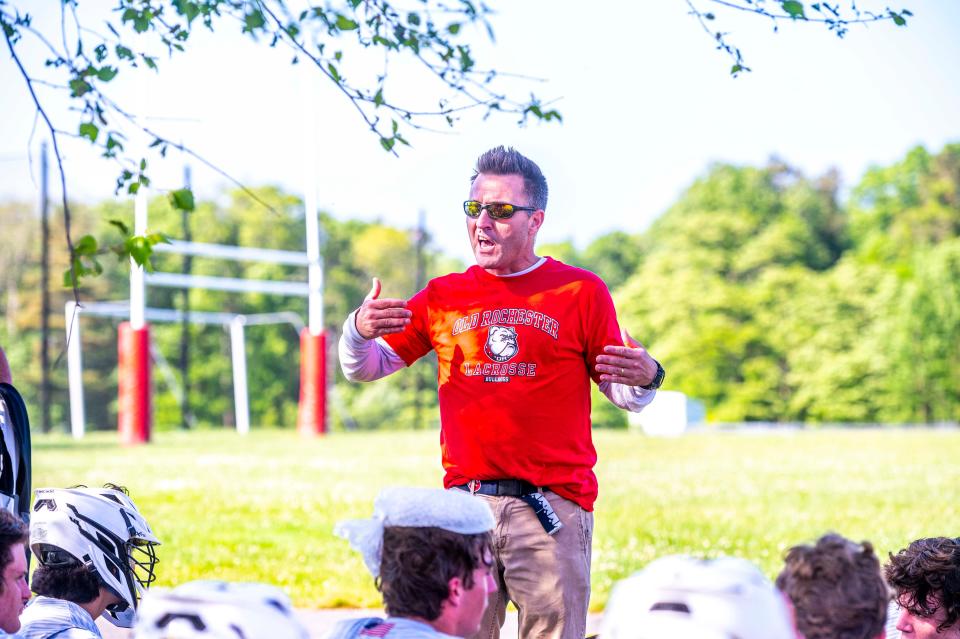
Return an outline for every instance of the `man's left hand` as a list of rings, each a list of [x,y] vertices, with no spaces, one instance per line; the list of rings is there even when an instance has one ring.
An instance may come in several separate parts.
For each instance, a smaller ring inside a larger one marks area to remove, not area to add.
[[[604,348],[604,354],[598,355],[596,362],[596,370],[601,373],[600,380],[632,386],[642,386],[649,385],[653,380],[657,371],[657,365],[655,361],[648,353],[641,343],[630,336],[625,329],[621,329],[621,335],[625,346],[617,346],[609,345]]]

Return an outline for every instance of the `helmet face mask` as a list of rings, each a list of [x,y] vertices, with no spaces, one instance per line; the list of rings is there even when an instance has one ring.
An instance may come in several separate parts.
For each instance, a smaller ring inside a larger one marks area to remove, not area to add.
[[[112,489],[73,488],[69,489],[37,489],[31,525],[30,547],[41,565],[54,567],[67,564],[70,557],[83,564],[97,576],[102,586],[119,598],[120,602],[109,607],[105,618],[118,626],[129,627],[143,591],[156,579],[155,568],[157,560],[154,547],[160,543],[129,497],[121,491]]]

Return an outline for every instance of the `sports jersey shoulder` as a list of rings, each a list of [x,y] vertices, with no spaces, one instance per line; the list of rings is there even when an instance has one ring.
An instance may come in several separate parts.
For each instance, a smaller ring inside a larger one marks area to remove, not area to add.
[[[377,617],[371,617],[344,621],[337,624],[325,639],[457,639],[449,635],[437,631],[427,624],[409,619],[394,617],[389,617],[385,619]]]
[[[89,614],[81,606],[69,601],[42,596],[37,596],[30,602],[21,615],[21,628],[16,635],[22,639],[46,639],[56,636],[56,639],[101,639],[100,631]]]

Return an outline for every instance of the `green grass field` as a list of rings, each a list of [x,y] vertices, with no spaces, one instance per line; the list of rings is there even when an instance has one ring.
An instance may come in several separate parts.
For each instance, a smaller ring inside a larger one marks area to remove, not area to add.
[[[603,609],[612,583],[663,554],[683,552],[704,556],[731,554],[755,560],[771,578],[777,573],[784,548],[834,530],[855,539],[870,539],[883,555],[921,536],[956,535],[960,527],[960,432],[953,430],[889,430],[694,433],[678,439],[652,439],[628,432],[598,431],[595,436],[599,457],[600,499],[597,503],[593,563],[593,609]],[[300,607],[377,606],[380,600],[359,557],[331,532],[339,519],[370,516],[374,496],[386,485],[441,485],[437,432],[340,434],[307,441],[288,431],[260,431],[243,438],[231,432],[190,432],[159,433],[149,446],[122,448],[114,433],[97,433],[78,443],[60,435],[34,437],[34,487],[114,482],[125,485],[161,540],[159,585],[173,585],[196,577],[267,581],[282,586]]]

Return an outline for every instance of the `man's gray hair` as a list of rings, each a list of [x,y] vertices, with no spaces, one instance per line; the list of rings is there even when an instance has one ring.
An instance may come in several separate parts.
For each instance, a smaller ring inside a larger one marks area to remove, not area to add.
[[[548,188],[546,180],[537,164],[511,147],[505,147],[501,145],[488,150],[478,158],[474,172],[470,179],[472,185],[479,174],[500,175],[518,175],[522,177],[524,182],[524,192],[530,200],[529,204],[539,209],[546,209],[548,194]]]

